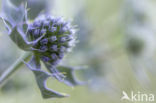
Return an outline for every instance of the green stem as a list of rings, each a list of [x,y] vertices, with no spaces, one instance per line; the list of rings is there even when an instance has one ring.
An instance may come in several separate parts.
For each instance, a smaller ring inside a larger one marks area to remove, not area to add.
[[[13,63],[6,71],[5,70],[3,74],[2,72],[2,75],[0,77],[0,87],[2,87],[13,73],[19,69],[24,63],[23,64],[22,60],[26,61],[31,57],[31,53],[25,53],[14,62],[16,63]]]

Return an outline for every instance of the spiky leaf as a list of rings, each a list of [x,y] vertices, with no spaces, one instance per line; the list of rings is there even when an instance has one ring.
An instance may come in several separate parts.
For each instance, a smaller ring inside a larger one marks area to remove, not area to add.
[[[53,75],[51,75],[51,74],[40,69],[40,61],[37,57],[33,56],[31,61],[28,63],[26,63],[24,62],[31,71],[33,71],[34,74],[39,88],[44,99],[45,98],[55,98],[55,97],[59,98],[64,97],[66,97],[69,96],[62,93],[57,92],[48,88],[47,88],[46,84],[46,80]]]

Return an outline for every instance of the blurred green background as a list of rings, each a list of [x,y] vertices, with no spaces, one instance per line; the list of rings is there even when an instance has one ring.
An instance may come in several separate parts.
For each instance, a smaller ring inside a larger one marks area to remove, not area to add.
[[[78,26],[78,40],[79,42],[72,52],[67,55],[64,59],[62,63],[67,65],[76,66],[84,66],[85,69],[77,73],[78,77],[83,80],[87,82],[87,85],[74,87],[72,88],[60,83],[54,79],[49,79],[47,84],[49,88],[51,88],[57,91],[64,92],[71,95],[67,98],[57,99],[42,99],[33,74],[29,69],[24,66],[14,74],[4,87],[0,89],[0,103],[133,103],[129,101],[121,101],[122,91],[126,91],[128,94],[132,91],[136,92],[149,93],[156,94],[156,62],[156,51],[155,53],[156,47],[156,11],[155,13],[156,5],[156,0],[29,0],[32,1],[31,5],[27,4],[30,9],[29,19],[32,19],[36,17],[35,13],[41,10],[41,12],[50,13],[55,16],[62,16],[69,20],[73,20],[73,23]],[[7,34],[4,30],[4,28],[0,28],[1,29],[0,36],[0,76],[24,51],[19,50],[16,46],[10,39]],[[20,4],[21,0],[12,0],[17,6]],[[139,103],[148,103],[146,102],[136,102]]]

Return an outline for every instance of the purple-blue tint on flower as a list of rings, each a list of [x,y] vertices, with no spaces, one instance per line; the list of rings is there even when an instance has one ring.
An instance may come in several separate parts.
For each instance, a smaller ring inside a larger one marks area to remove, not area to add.
[[[52,59],[55,60],[58,58],[56,54],[54,53],[52,53],[51,56]]]
[[[35,29],[33,33],[34,35],[32,36],[36,38],[35,39],[40,36],[40,30],[39,29]]]
[[[57,31],[57,28],[56,27],[52,27],[48,29],[50,30],[49,31],[53,32]]]
[[[40,51],[42,52],[46,52],[48,50],[47,46],[43,45],[44,46],[40,46]]]
[[[73,35],[67,35],[66,38],[66,40],[70,40],[74,39]]]
[[[42,22],[40,19],[39,21],[35,21],[33,24],[33,26],[37,28],[38,26],[39,28]]]
[[[41,32],[41,34],[45,34],[46,33],[46,29],[42,29]]]
[[[41,57],[42,61],[47,62],[51,61],[50,60],[50,58],[45,56],[43,56]]]
[[[45,39],[40,40],[40,44],[42,45],[46,45],[48,43],[48,39],[47,38],[43,38]]]
[[[74,34],[75,36],[75,33],[70,31],[74,31],[74,27],[68,22],[64,21],[61,17],[57,18],[53,17],[46,17],[44,18],[37,18],[34,23],[33,23],[28,26],[28,31],[30,35],[31,36],[28,36],[31,41],[35,40],[41,36],[43,36],[43,38],[33,47],[31,48],[35,48],[35,52],[43,62],[49,62],[51,64],[58,64],[61,59],[63,59],[64,55],[64,53],[66,53],[68,49],[70,49],[72,46],[69,47],[67,46],[71,40],[75,41]],[[52,58],[54,60],[49,60],[48,58]],[[74,44],[75,44],[75,42],[71,42]],[[61,30],[62,30],[62,32],[58,31]],[[56,58],[57,56],[57,60]]]
[[[51,51],[57,51],[58,50],[57,45],[52,45],[50,48]]]
[[[59,53],[58,56],[61,60],[64,56],[64,53]]]
[[[66,47],[62,46],[60,48],[60,52],[65,52],[66,51]]]
[[[50,42],[53,42],[57,40],[57,37],[56,36],[52,36],[50,39]]]
[[[68,29],[68,27],[63,26],[65,27],[60,28],[60,32],[66,32]]]
[[[48,27],[50,25],[50,21],[44,21],[43,24],[44,27]]]
[[[59,40],[60,43],[62,43],[66,42],[66,37],[60,37]]]
[[[33,31],[33,28],[31,28],[27,31],[30,33],[34,32]]]

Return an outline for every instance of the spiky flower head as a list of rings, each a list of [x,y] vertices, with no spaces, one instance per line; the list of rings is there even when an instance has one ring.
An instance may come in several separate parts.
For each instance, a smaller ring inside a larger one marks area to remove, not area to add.
[[[28,39],[32,41],[34,41],[40,37],[43,36],[43,38],[33,45],[32,49],[37,56],[44,62],[50,63],[50,64],[54,65],[54,66],[58,64],[61,59],[63,58],[65,53],[70,51],[75,44],[75,30],[73,26],[72,26],[70,22],[66,22],[62,17],[45,17],[41,18],[39,17],[31,24],[29,24],[28,29]]]

